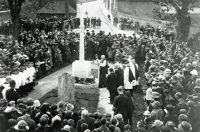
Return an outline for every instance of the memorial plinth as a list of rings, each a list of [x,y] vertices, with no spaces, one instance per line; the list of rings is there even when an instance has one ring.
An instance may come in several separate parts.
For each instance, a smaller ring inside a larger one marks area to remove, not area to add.
[[[91,62],[89,61],[83,61],[77,60],[73,62],[72,65],[72,76],[74,76],[80,78],[91,78]]]

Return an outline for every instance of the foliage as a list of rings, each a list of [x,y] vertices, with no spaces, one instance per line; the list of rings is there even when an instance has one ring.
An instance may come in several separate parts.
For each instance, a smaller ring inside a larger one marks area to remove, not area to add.
[[[167,6],[167,10],[165,7],[164,9],[159,7],[155,7],[153,10],[153,12],[156,17],[157,18],[161,20],[168,21],[172,22],[172,23],[176,22],[176,19],[175,14],[165,13],[169,11],[169,9]]]
[[[198,5],[194,3],[198,1],[199,0],[183,0],[185,1],[181,0],[151,0],[154,4],[159,5],[159,8],[157,7],[153,9],[154,14],[162,20],[169,20],[173,21],[177,18],[178,20],[180,16],[183,15],[190,13],[187,11],[193,10],[193,8],[198,7]],[[176,13],[172,13],[173,11],[174,8]],[[172,10],[172,11],[170,14],[169,11]],[[189,8],[185,10],[184,9],[184,8]],[[185,7],[186,6],[188,7]]]
[[[34,18],[36,15],[37,11],[44,7],[44,6],[48,8],[54,8],[52,7],[53,1],[51,0],[26,0],[26,1],[22,6],[22,10],[20,16],[23,18]]]
[[[177,33],[177,38],[182,41],[187,41],[188,36],[190,31],[191,21],[191,19],[189,15],[189,11],[193,9],[195,6],[196,8],[198,4],[195,3],[200,1],[198,0],[151,0],[153,3],[160,6],[160,8],[163,7],[165,8],[159,9],[154,9],[154,11],[153,11],[157,17],[159,17],[163,20],[177,20],[178,24]],[[175,13],[168,14],[170,9],[174,9],[175,11]]]
[[[6,0],[1,0],[3,1],[0,0],[0,11],[8,10],[9,9],[8,4]]]
[[[9,10],[9,1],[12,2],[12,1],[15,2],[13,1],[19,2],[17,1],[21,2],[20,1],[24,4],[19,5],[21,9],[20,12],[20,16],[23,18],[31,18],[35,17],[36,14],[38,10],[39,10],[45,6],[48,5],[47,7],[50,8],[52,8],[52,3],[55,1],[51,0],[13,0],[15,1],[11,0],[0,0],[0,11],[3,10]]]

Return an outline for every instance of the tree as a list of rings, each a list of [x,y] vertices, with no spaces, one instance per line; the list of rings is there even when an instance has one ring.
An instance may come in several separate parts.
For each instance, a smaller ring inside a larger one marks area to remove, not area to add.
[[[23,9],[27,9],[26,12],[26,13],[30,11],[30,13],[33,11],[39,10],[40,9],[46,5],[47,4],[52,2],[52,0],[25,0],[27,1],[23,0],[7,0],[7,3],[4,4],[7,5],[5,4],[9,5],[7,7],[9,8],[11,17],[12,25],[12,34],[14,39],[18,39],[19,32],[20,26],[20,15],[22,7],[22,6],[25,2],[27,6]],[[5,7],[7,6],[3,6]]]
[[[18,39],[19,30],[20,26],[19,21],[20,23],[20,19],[19,17],[21,10],[21,8],[22,4],[26,1],[24,0],[7,0],[10,11],[12,24],[12,31],[13,37],[14,39]]]
[[[154,2],[154,4],[159,5],[169,5],[174,8],[176,12],[175,15],[174,15],[177,21],[177,36],[178,34],[177,38],[182,41],[187,41],[187,39],[189,35],[191,23],[191,17],[189,15],[189,10],[191,10],[193,5],[194,8],[195,1],[196,2],[199,0],[150,0]],[[167,8],[166,8],[167,10],[169,9]],[[171,16],[173,16],[172,14]]]

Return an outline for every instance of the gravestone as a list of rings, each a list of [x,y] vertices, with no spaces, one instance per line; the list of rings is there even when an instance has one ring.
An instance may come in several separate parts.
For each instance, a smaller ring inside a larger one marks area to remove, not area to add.
[[[60,101],[69,102],[74,103],[75,99],[74,94],[75,96],[75,78],[70,75],[71,74],[65,73],[63,74],[62,75],[58,77],[58,97]]]

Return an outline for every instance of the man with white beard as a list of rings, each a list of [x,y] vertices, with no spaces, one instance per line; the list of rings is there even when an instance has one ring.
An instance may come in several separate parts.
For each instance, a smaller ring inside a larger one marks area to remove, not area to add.
[[[125,90],[129,90],[131,94],[132,95],[133,95],[133,91],[135,91],[139,85],[139,78],[140,80],[138,66],[135,61],[136,60],[131,58],[133,57],[129,57],[128,62],[129,60],[129,63],[125,69],[124,72],[124,86]]]

